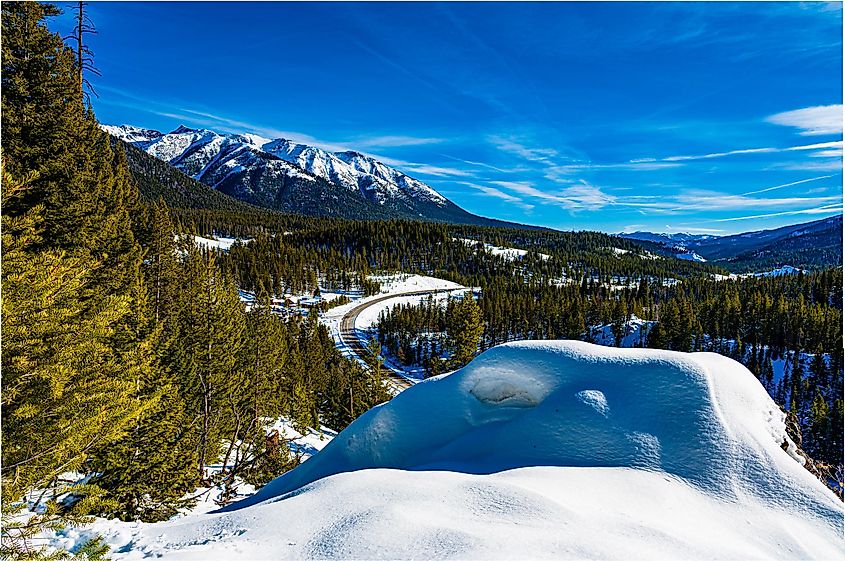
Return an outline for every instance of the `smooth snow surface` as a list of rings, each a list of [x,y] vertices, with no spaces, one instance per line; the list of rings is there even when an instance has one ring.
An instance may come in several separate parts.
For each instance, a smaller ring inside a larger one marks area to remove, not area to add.
[[[483,243],[484,250],[494,256],[501,257],[507,261],[513,261],[522,259],[528,254],[528,250],[506,247],[501,247],[486,243]],[[475,247],[482,243],[477,240],[458,238],[453,238],[454,241],[460,242],[469,247]],[[548,260],[550,256],[543,253],[537,253],[538,257],[543,260]]]
[[[504,344],[487,351],[462,370],[417,384],[388,403],[367,412],[306,463],[271,482],[252,497],[229,507],[229,512],[147,526],[127,544],[124,558],[160,556],[170,559],[431,559],[435,558],[482,559],[568,558],[619,559],[844,559],[842,503],[799,464],[785,432],[782,413],[747,368],[717,354],[607,348],[575,341],[535,341]]]
[[[227,252],[235,242],[240,241],[245,244],[251,240],[249,239],[244,239],[225,237],[219,237],[215,239],[207,238],[197,235],[193,236],[196,245],[201,247],[219,249]]]

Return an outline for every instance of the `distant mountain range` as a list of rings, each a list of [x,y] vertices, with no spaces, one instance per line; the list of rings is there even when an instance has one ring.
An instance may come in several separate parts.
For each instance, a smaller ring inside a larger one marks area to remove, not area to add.
[[[314,216],[330,216],[355,219],[408,219],[524,229],[547,229],[481,217],[463,210],[429,186],[369,156],[353,151],[333,152],[283,139],[269,139],[250,134],[225,134],[182,126],[169,133],[136,127],[103,125],[103,129],[126,145],[128,164],[144,196],[149,200],[161,197],[172,207],[240,211],[254,211],[258,208]],[[813,222],[728,236],[639,232],[620,234],[652,252],[687,260],[713,263],[738,273],[775,269],[786,265],[802,269],[814,269],[842,264],[842,215]]]
[[[696,260],[695,255],[736,272],[757,271],[789,265],[803,269],[842,265],[843,216],[839,215],[816,221],[767,230],[762,230],[727,236],[680,234],[659,234],[647,232],[637,232],[620,235],[625,238],[642,242],[651,250],[683,258]]]
[[[637,231],[637,232],[621,234],[621,236],[626,238],[644,241],[650,241],[666,245],[681,245],[692,242],[716,238],[716,236],[710,235],[703,235],[684,233],[655,233],[643,231]]]
[[[355,151],[333,152],[284,139],[269,139],[251,134],[223,134],[205,129],[194,129],[182,126],[169,133],[126,125],[120,126],[103,125],[103,129],[115,137],[170,165],[195,180],[219,192],[249,204],[276,210],[310,215],[365,219],[382,219],[399,218],[504,227],[534,228],[527,226],[481,217],[465,211],[424,183],[371,157]]]

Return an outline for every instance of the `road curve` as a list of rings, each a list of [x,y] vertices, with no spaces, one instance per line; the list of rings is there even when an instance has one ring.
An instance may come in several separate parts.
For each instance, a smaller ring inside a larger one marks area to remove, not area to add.
[[[342,317],[339,327],[339,335],[342,342],[359,358],[364,362],[368,351],[363,342],[359,339],[355,330],[355,322],[359,314],[370,307],[390,299],[411,296],[420,296],[457,291],[463,289],[434,289],[386,295],[360,304],[349,311]],[[411,387],[415,383],[386,366],[384,369],[389,383],[399,392]]]

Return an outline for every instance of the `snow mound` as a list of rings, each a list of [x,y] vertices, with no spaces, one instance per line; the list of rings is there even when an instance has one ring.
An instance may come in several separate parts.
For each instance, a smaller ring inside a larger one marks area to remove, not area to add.
[[[789,504],[795,497],[784,498],[784,487],[790,487],[806,499],[825,488],[780,448],[787,439],[781,411],[750,372],[733,360],[711,353],[688,354],[642,349],[611,349],[574,341],[528,341],[496,346],[456,373],[425,382],[365,414],[307,464],[274,480],[253,497],[236,505],[236,509],[287,493],[330,474],[373,468],[392,468],[408,470],[446,470],[481,474],[532,466],[631,467],[662,471],[675,475],[712,494],[731,500],[747,494]],[[815,510],[822,515],[828,509],[820,503]]]
[[[575,341],[530,341],[494,347],[457,372],[422,382],[359,418],[313,458],[222,513],[151,532],[137,543],[151,544],[144,554],[198,554],[210,545],[227,558],[610,558],[844,558],[842,503],[802,466],[784,427],[783,415],[748,369],[717,354],[607,348]]]

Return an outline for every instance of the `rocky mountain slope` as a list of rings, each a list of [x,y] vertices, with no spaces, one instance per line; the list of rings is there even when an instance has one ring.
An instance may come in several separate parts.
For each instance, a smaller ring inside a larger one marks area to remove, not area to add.
[[[515,224],[480,217],[465,211],[422,182],[359,152],[333,152],[283,139],[269,139],[250,134],[221,134],[207,129],[193,129],[182,126],[169,133],[125,125],[113,126],[105,125],[104,129],[112,135],[169,164],[187,175],[217,191],[251,204],[282,211],[322,216],[368,219],[402,218],[507,227]]]

